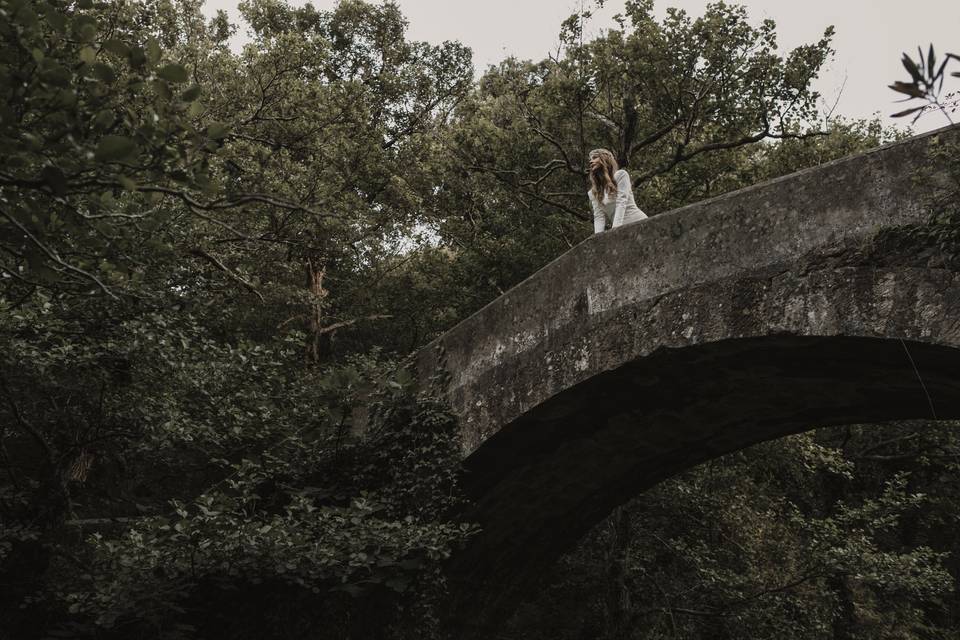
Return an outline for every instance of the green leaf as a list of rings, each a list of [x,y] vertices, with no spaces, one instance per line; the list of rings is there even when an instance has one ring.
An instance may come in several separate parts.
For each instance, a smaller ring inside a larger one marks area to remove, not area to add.
[[[890,89],[916,98],[923,98],[925,94],[915,85],[898,81],[889,86]]]
[[[41,81],[47,84],[63,88],[69,87],[72,79],[72,74],[65,68],[61,66],[54,66],[43,71],[40,75]]]
[[[136,46],[131,48],[127,56],[129,62],[132,68],[137,69],[143,67],[147,60],[146,53],[142,47]]]
[[[101,45],[103,49],[115,55],[123,57],[129,56],[131,49],[128,45],[119,39],[112,38],[104,41]]]
[[[228,131],[227,127],[223,123],[215,122],[207,126],[207,134],[211,139],[218,140],[223,138],[227,135]]]
[[[58,93],[56,104],[61,107],[68,109],[72,109],[76,105],[77,99],[76,91],[69,87],[68,90],[60,91]]]
[[[125,189],[128,191],[137,191],[137,183],[130,178],[126,176],[117,176],[117,179],[123,187]]]
[[[14,15],[14,22],[23,27],[30,28],[36,26],[38,23],[38,17],[30,3],[24,3]]]
[[[96,24],[88,23],[79,27],[78,34],[80,40],[86,42],[91,42],[95,39],[97,32]]]
[[[43,147],[41,140],[37,136],[27,132],[22,133],[22,138],[26,144],[28,149],[32,151],[38,151]]]
[[[103,136],[94,153],[95,160],[99,162],[114,162],[121,161],[130,157],[136,153],[137,149],[136,143],[129,137],[114,135]]]
[[[45,4],[43,8],[45,18],[48,24],[56,31],[61,33],[65,32],[67,21],[66,17],[59,9],[48,4]]]
[[[91,70],[94,76],[101,81],[108,84],[113,83],[116,79],[116,75],[112,67],[104,63],[96,63],[92,65]]]
[[[933,75],[931,79],[935,81],[935,80],[942,77],[944,71],[946,66],[950,60],[948,57],[945,57],[935,75]]]
[[[158,77],[169,82],[177,83],[186,82],[189,80],[189,73],[182,65],[176,64],[167,64],[160,69],[157,73]]]
[[[115,121],[115,115],[111,110],[107,109],[99,112],[94,119],[94,125],[100,129],[106,129]]]
[[[147,42],[146,55],[147,60],[152,64],[159,62],[162,52],[158,43],[155,38],[149,38]]]
[[[915,83],[920,81],[921,75],[917,66],[915,62],[905,53],[904,53],[902,57],[902,63],[905,68],[911,76]]]
[[[916,107],[895,113],[889,117],[896,118],[903,117],[924,109],[925,105],[920,106]]]
[[[182,93],[181,100],[188,102],[192,102],[196,100],[200,97],[202,89],[199,85],[194,85]]]
[[[92,64],[95,60],[96,56],[96,50],[90,46],[86,46],[81,49],[79,53],[79,57],[81,61],[88,64]]]
[[[154,81],[152,85],[154,89],[157,93],[160,98],[165,101],[169,101],[172,97],[172,93],[167,83],[159,81]]]

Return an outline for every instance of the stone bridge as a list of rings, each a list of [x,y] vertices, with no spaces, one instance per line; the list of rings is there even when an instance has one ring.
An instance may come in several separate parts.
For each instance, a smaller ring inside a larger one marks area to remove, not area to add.
[[[646,488],[702,462],[757,443],[822,426],[909,419],[960,418],[960,273],[944,267],[936,251],[911,242],[905,228],[928,220],[927,199],[946,175],[932,150],[960,139],[960,128],[946,129],[704,201],[587,239],[432,343],[419,354],[418,367],[424,374],[444,365],[452,375],[448,395],[461,420],[467,491],[476,503],[469,515],[484,530],[453,563],[451,570],[459,620],[482,627],[502,618],[554,560],[615,508]],[[930,175],[920,184],[915,180],[922,169]]]

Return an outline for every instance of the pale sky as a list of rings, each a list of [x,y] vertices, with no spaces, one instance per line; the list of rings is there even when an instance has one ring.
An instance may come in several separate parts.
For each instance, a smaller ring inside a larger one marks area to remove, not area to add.
[[[906,125],[908,119],[892,120],[887,115],[921,103],[896,104],[897,95],[886,87],[895,80],[907,80],[907,75],[900,62],[901,52],[908,51],[916,58],[916,46],[933,44],[939,56],[948,51],[960,54],[960,0],[738,0],[745,6],[754,25],[768,17],[776,21],[780,48],[784,52],[800,44],[817,41],[828,24],[836,27],[834,42],[835,58],[815,85],[830,108],[838,100],[835,113],[852,118],[866,118],[879,111],[886,122]],[[580,5],[579,0],[399,0],[400,7],[409,22],[408,37],[438,44],[444,40],[457,40],[472,48],[478,72],[510,55],[539,60],[556,48],[560,23]],[[588,28],[595,33],[614,25],[610,17],[623,9],[623,0],[608,0]],[[695,16],[702,14],[706,0],[657,0],[657,12],[661,17],[668,6],[680,7]],[[220,8],[226,9],[234,22],[238,22],[237,0],[206,0],[209,14]],[[932,113],[924,116],[915,126],[917,133],[948,124],[941,114]],[[317,9],[330,9],[337,0],[312,0]],[[960,89],[960,79],[948,78],[945,87]],[[293,0],[291,4],[304,4],[303,0]],[[960,70],[960,63],[954,63],[953,70]]]

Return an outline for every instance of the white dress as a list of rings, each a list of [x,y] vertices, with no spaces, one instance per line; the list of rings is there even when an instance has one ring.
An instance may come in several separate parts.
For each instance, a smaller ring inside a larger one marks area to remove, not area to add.
[[[626,170],[620,169],[614,175],[617,187],[617,192],[614,198],[608,193],[604,194],[603,203],[599,203],[595,197],[592,190],[588,191],[588,196],[593,210],[595,234],[603,231],[608,220],[612,221],[611,228],[615,228],[622,225],[627,224],[647,218],[647,216],[635,203],[630,177]]]

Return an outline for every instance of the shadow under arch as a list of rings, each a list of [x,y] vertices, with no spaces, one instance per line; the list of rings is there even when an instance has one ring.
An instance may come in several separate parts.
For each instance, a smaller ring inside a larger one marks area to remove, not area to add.
[[[960,419],[960,348],[902,339],[778,334],[764,337],[736,338],[678,349],[665,349],[595,377],[546,402],[491,437],[466,460],[465,489],[476,505],[467,517],[483,525],[482,538],[450,567],[461,618],[495,624],[513,610],[518,598],[535,586],[551,564],[614,509],[660,482],[707,461],[770,440],[823,427],[920,419]]]

